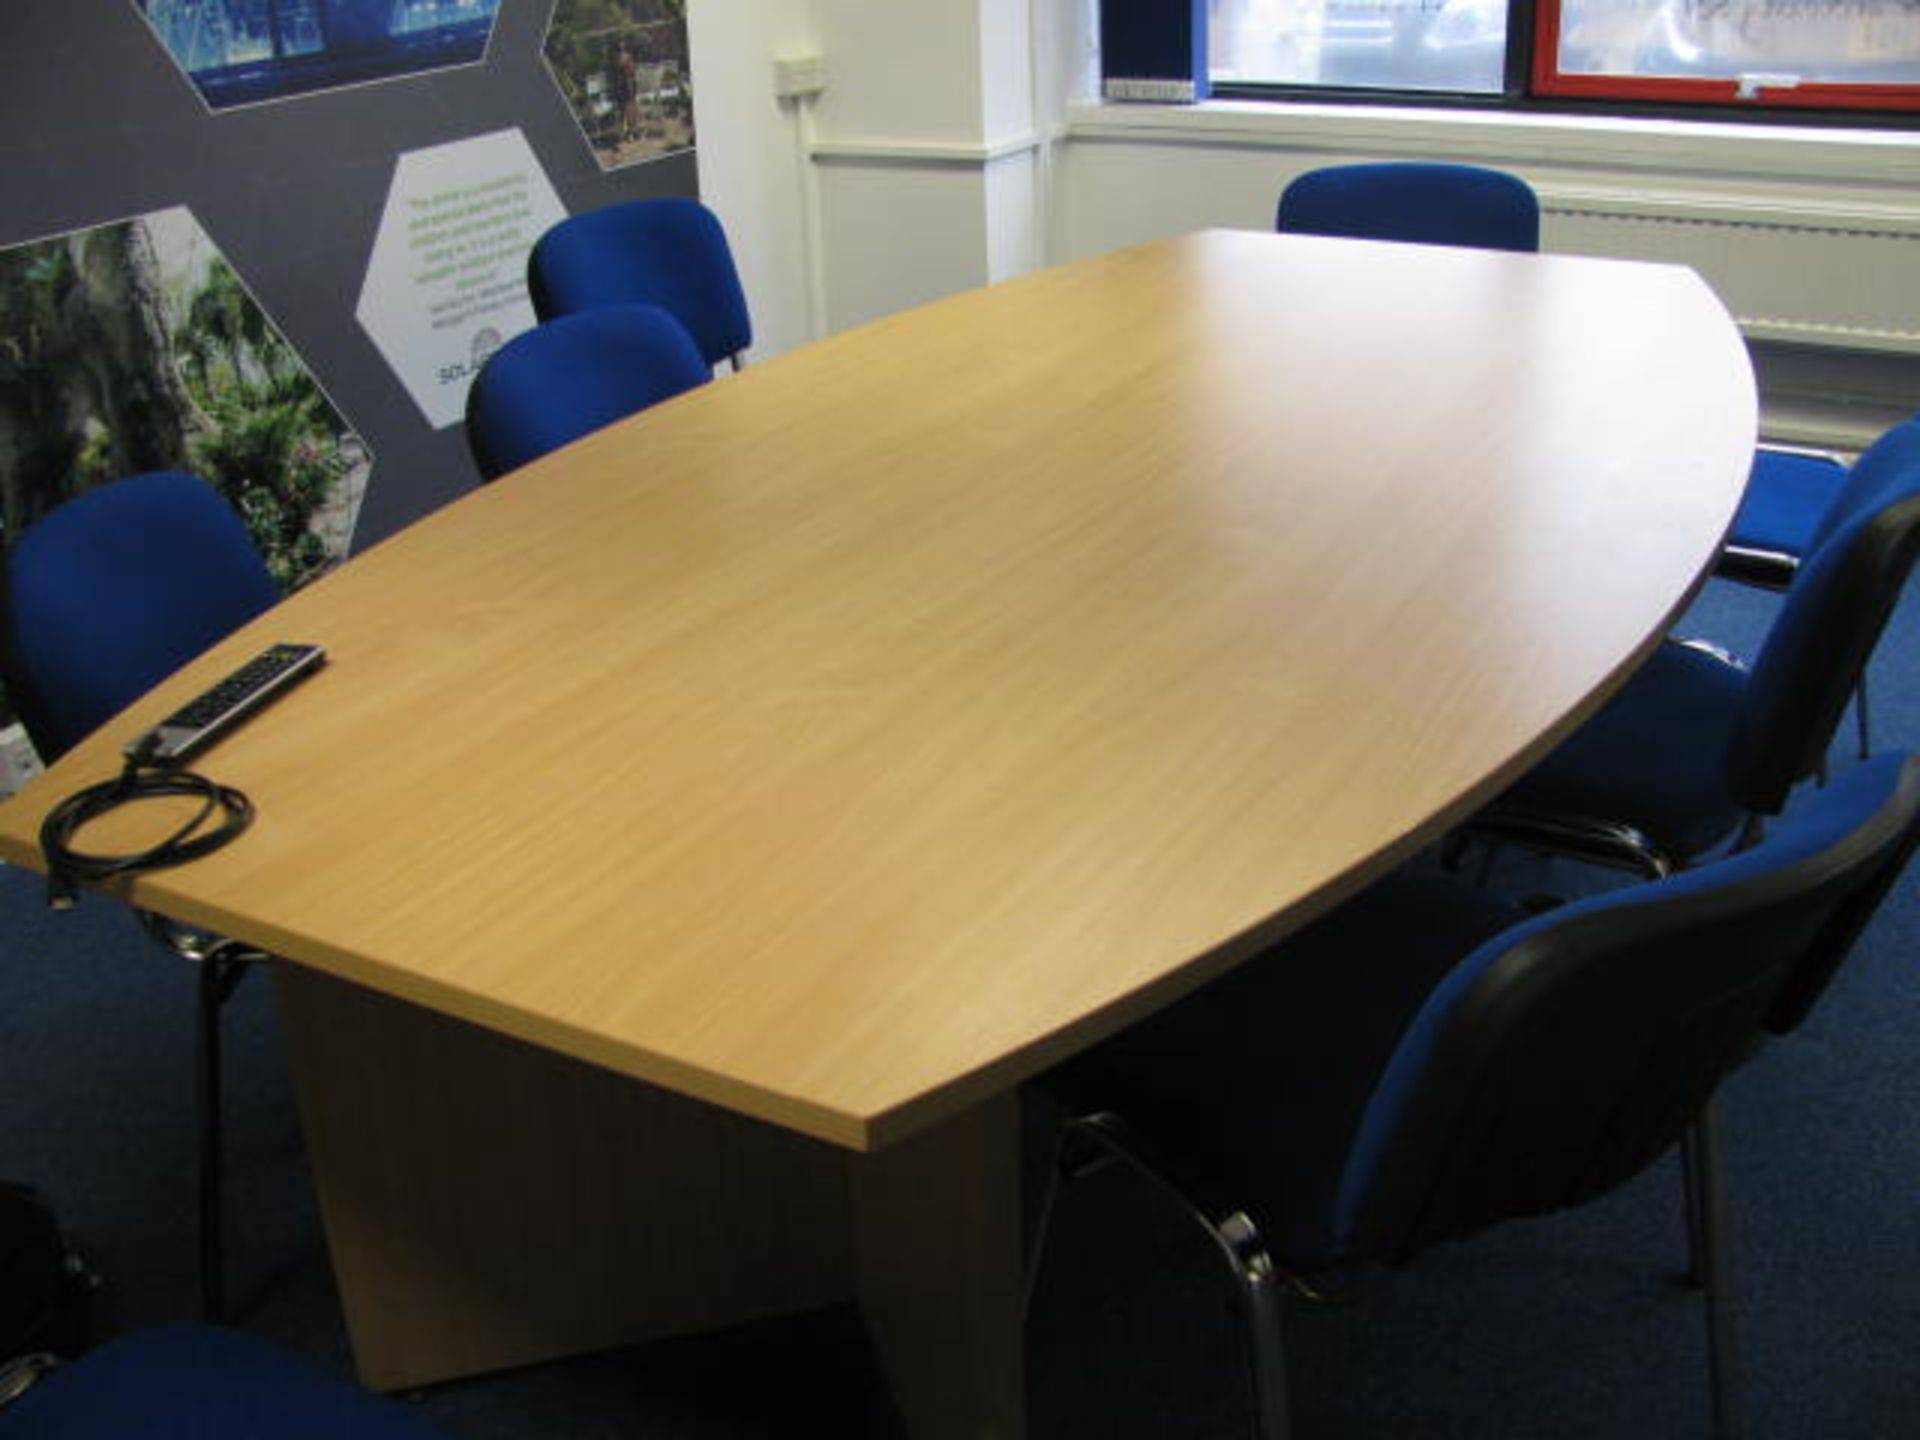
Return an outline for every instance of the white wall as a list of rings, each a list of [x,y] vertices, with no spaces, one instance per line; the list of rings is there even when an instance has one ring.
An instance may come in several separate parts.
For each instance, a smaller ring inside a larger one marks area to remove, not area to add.
[[[1268,228],[1284,180],[1316,164],[1359,158],[1436,157],[1479,160],[1521,172],[1543,193],[1548,249],[1692,263],[1709,277],[1756,342],[1774,435],[1848,446],[1920,403],[1920,136],[1911,133],[1302,106],[1109,107],[1091,103],[1096,0],[695,0],[691,8],[703,192],[726,221],[742,258],[763,356],[816,335],[1023,270],[1209,224]],[[773,58],[810,50],[824,57],[827,89],[814,102],[773,100]]]
[[[1077,52],[1052,39],[1057,0],[695,0],[689,5],[701,193],[726,224],[749,294],[759,356],[941,295],[1010,276],[1045,261],[1046,185],[1038,105],[1056,122],[1066,91],[1051,67],[1064,51],[1086,60],[1085,26]],[[776,99],[774,62],[806,54],[824,60],[826,87],[816,99]],[[1071,0],[1089,15],[1092,0]]]
[[[817,108],[814,153],[820,183],[826,323],[833,330],[1026,269],[1037,261],[1034,180],[1029,159],[1033,134],[1029,0],[816,0],[831,81]]]
[[[1066,142],[1055,159],[1055,254],[1064,260],[1205,225],[1269,228],[1279,192],[1290,177],[1317,165],[1367,159],[1440,158],[1492,164],[1524,175],[1541,196],[1547,250],[1689,264],[1709,279],[1754,344],[1770,437],[1852,448],[1920,407],[1920,138],[1906,132],[1373,108],[1216,103],[1198,108],[1082,105],[1069,108]]]
[[[697,0],[689,7],[703,197],[719,212],[739,253],[756,324],[755,353],[768,355],[804,339],[1044,264],[1049,184],[1043,141],[1064,101],[1057,16],[1090,0]],[[825,63],[826,87],[816,100],[773,100],[773,60],[813,52]]]
[[[806,199],[812,173],[797,107],[774,98],[775,57],[814,53],[820,49],[813,0],[694,0],[688,10],[701,193],[724,221],[740,268],[755,328],[754,355],[771,355],[812,338],[808,299],[814,285]]]

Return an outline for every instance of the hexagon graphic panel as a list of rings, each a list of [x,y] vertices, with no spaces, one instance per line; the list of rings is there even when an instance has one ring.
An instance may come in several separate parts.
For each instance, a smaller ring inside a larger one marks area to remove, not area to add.
[[[547,66],[572,111],[582,135],[604,171],[694,149],[695,140],[685,0],[556,0],[543,48]]]
[[[368,448],[188,209],[179,207],[0,249],[0,336],[6,337],[0,368],[0,541],[9,541],[57,504],[89,488],[131,474],[160,469],[186,469],[209,481],[234,505],[283,589],[291,590],[346,556],[372,464]]]
[[[519,129],[511,129],[402,154],[398,159],[356,308],[357,318],[432,426],[442,429],[462,420],[471,379],[495,348],[536,322],[526,284],[526,258],[537,238],[567,213]]]
[[[483,60],[500,0],[131,0],[158,39],[211,109],[217,110],[405,76]]]

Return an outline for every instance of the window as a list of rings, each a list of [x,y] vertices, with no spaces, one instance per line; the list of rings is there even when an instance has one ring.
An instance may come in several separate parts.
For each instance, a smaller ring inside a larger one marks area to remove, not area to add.
[[[1503,88],[1509,0],[1209,0],[1210,74],[1215,86],[1254,85],[1353,87],[1500,94]]]
[[[1542,94],[1763,103],[1772,105],[1920,109],[1920,5],[1911,0],[1556,0],[1542,6],[1542,24],[1533,69],[1535,87]]]
[[[1562,99],[1634,104],[1706,104],[1732,107],[1920,112],[1920,0],[1207,0],[1211,82],[1223,94],[1302,88],[1464,95],[1513,101]]]

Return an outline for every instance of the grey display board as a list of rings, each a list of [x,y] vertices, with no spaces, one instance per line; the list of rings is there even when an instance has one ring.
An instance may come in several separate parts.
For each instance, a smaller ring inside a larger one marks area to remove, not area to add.
[[[8,0],[0,9],[0,248],[180,206],[188,207],[375,457],[354,536],[355,549],[374,542],[477,484],[460,426],[434,429],[354,315],[397,158],[404,153],[510,128],[520,130],[570,213],[625,199],[697,193],[691,152],[605,172],[597,162],[541,55],[553,0],[501,0],[482,60],[215,111],[165,50],[132,0]]]

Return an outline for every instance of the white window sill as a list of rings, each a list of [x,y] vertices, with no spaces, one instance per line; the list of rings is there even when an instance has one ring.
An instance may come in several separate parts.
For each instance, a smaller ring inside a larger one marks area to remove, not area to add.
[[[1192,105],[1086,102],[1068,106],[1065,138],[1211,146],[1246,146],[1449,158],[1523,164],[1644,168],[1777,180],[1803,180],[1827,185],[1920,186],[1920,131],[1774,125],[1505,111],[1284,102],[1211,100]]]

